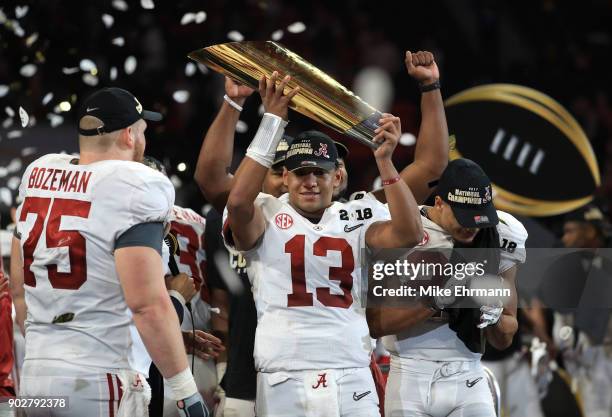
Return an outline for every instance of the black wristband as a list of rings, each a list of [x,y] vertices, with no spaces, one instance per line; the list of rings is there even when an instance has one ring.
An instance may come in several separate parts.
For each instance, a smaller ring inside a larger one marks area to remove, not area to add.
[[[431,91],[442,88],[441,87],[441,85],[439,79],[428,85],[419,84],[419,88],[422,93]]]

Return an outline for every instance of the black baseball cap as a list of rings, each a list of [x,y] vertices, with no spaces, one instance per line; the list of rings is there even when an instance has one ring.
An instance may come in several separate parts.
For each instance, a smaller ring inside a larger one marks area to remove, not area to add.
[[[347,147],[342,143],[337,141],[334,141],[335,144],[338,152],[338,158],[345,160],[349,153],[349,151]]]
[[[87,115],[95,117],[99,119],[103,122],[102,126],[92,129],[84,129],[78,128],[79,133],[84,136],[92,136],[105,134],[128,127],[140,119],[155,121],[159,121],[163,118],[160,113],[144,110],[136,97],[128,91],[115,87],[110,87],[99,90],[88,97],[81,106],[78,113],[78,120]]]
[[[284,134],[281,139],[277,147],[273,162],[271,167],[276,168],[284,164],[286,154],[290,144],[291,144],[294,139],[291,136]]]
[[[285,166],[290,172],[302,168],[314,167],[329,171],[335,170],[338,166],[338,152],[334,141],[325,134],[318,131],[312,130],[300,133],[291,143],[287,151],[285,161]]]
[[[573,222],[588,223],[593,224],[596,228],[603,229],[606,222],[605,216],[599,207],[594,204],[587,204],[567,214],[564,218],[564,222],[575,221]]]
[[[492,189],[490,179],[478,164],[468,159],[457,159],[450,162],[440,178],[436,194],[449,204],[457,220],[461,226],[468,228],[483,228],[496,226],[499,221],[496,209],[492,200]]]

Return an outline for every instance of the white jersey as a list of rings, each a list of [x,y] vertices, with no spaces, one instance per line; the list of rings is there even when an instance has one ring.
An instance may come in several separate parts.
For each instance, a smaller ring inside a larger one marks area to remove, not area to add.
[[[71,164],[72,155],[49,154],[33,162],[25,171],[20,189],[20,195],[23,201],[17,212],[17,230],[21,235],[21,244],[24,262],[24,278],[27,309],[26,330],[26,360],[58,360],[81,366],[105,368],[130,368],[147,374],[146,361],[135,362],[141,357],[134,349],[141,345],[117,275],[114,257],[115,243],[122,234],[135,225],[148,222],[168,222],[174,198],[173,186],[165,176],[139,163],[113,160],[101,161],[86,165]]]
[[[252,283],[258,317],[254,353],[256,368],[264,372],[365,367],[369,365],[372,348],[363,303],[364,286],[361,266],[366,232],[373,223],[390,219],[388,208],[376,201],[355,201],[347,203],[334,202],[316,225],[297,213],[288,202],[288,193],[278,198],[261,193],[255,202],[262,210],[266,224],[265,232],[255,248],[243,253],[247,261],[247,271]]]
[[[175,205],[172,210],[171,223],[171,231],[177,238],[179,249],[175,259],[180,272],[185,273],[193,278],[197,293],[190,300],[194,317],[194,325],[196,329],[205,330],[209,329],[210,313],[210,295],[206,277],[206,260],[204,234],[206,223],[205,218],[188,208],[183,208]],[[192,331],[191,316],[185,313],[182,325],[183,330]]]
[[[446,322],[431,320],[427,320],[411,328],[396,335],[383,336],[384,347],[391,353],[403,358],[439,361],[462,361],[480,359],[481,354],[473,352],[466,347],[463,341],[458,338],[456,332],[452,330]],[[519,221],[511,215],[498,210],[499,221],[497,228],[500,238],[500,245],[503,249],[500,253],[500,274],[517,264],[525,261],[525,244],[527,237],[527,231]],[[451,236],[443,229],[435,223],[422,215],[422,220],[424,231],[424,240],[420,247],[425,249],[452,248],[454,244]]]

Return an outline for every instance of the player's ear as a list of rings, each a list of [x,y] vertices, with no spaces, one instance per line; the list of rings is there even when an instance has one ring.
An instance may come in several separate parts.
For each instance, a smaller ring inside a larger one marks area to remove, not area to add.
[[[119,131],[118,140],[119,144],[121,148],[128,148],[130,149],[134,147],[134,134],[131,126],[127,126],[129,127],[124,128]]]
[[[340,169],[336,169],[333,173],[334,178],[333,179],[333,185],[334,187],[338,187],[341,184],[342,180],[342,170]]]
[[[286,187],[288,187],[288,182],[289,172],[284,166],[283,171],[283,175],[282,173],[283,181],[283,185]]]
[[[437,209],[442,209],[444,203],[440,196],[436,195],[434,199],[434,207]]]

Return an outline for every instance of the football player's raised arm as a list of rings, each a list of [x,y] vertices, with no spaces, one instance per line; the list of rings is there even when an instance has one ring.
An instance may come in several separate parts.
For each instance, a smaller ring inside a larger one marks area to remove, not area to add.
[[[247,97],[252,94],[253,89],[240,85],[226,77],[225,82],[226,96],[218,113],[206,134],[199,155],[194,175],[194,179],[200,188],[205,197],[217,211],[222,212],[226,204],[232,184],[232,176],[229,171],[232,161],[235,129],[240,116],[241,109]]]
[[[491,326],[485,327],[485,335],[489,343],[498,350],[504,350],[510,346],[513,338],[518,329],[517,312],[517,304],[516,281],[517,265],[514,266],[501,274],[501,275],[511,291],[511,297],[504,307],[502,315],[497,323]]]
[[[228,217],[228,223],[236,249],[244,251],[252,249],[265,231],[265,223],[260,208],[255,205],[255,201],[262,188],[263,182],[268,169],[272,164],[277,145],[281,138],[287,123],[288,105],[291,100],[299,91],[297,87],[285,95],[284,90],[290,80],[288,75],[277,85],[278,74],[275,70],[270,79],[262,78],[259,83],[259,91],[265,108],[265,112],[257,132],[248,149],[245,157],[237,170],[227,203]]]
[[[401,171],[400,176],[412,191],[416,201],[420,204],[424,203],[431,193],[432,189],[429,184],[439,178],[448,164],[449,153],[448,130],[443,101],[439,87],[423,92],[421,98],[421,122],[415,150],[414,161]],[[421,86],[435,86],[439,79],[439,72],[433,56],[430,52],[418,52],[413,54],[407,50],[405,60],[406,67],[410,76],[414,78]],[[386,201],[384,190],[380,189],[373,192],[377,199],[382,202]]]
[[[392,154],[399,140],[401,132],[401,124],[399,118],[385,113],[379,121],[380,125],[373,140],[381,145],[374,152],[380,175],[383,181],[385,195],[388,202],[391,220],[372,224],[366,231],[366,244],[372,248],[408,248],[417,245],[422,239],[423,231],[420,214],[418,210],[418,206],[410,189],[401,179],[391,159]]]
[[[25,297],[23,263],[20,241],[17,237],[13,237],[12,240],[10,260],[10,274],[9,279],[11,295],[15,307],[16,317],[16,321],[22,334],[25,335],[25,330],[24,326],[27,310],[25,299]]]

